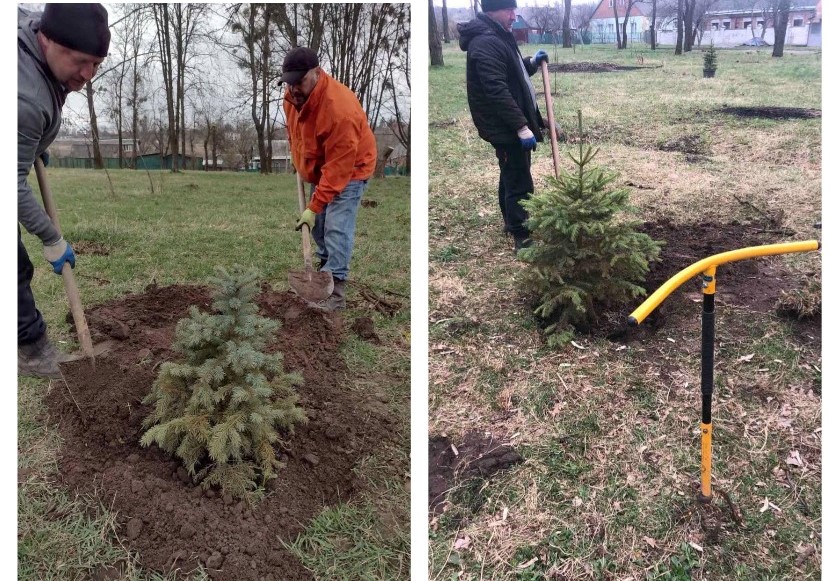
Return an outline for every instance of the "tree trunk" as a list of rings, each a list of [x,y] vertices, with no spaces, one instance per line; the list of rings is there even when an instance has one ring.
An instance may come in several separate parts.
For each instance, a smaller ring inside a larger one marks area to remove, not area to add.
[[[653,0],[653,7],[651,20],[650,25],[650,40],[651,50],[654,51],[656,50],[656,26],[657,0]]]
[[[675,51],[674,55],[679,56],[683,54],[683,50],[684,12],[684,5],[683,0],[678,0],[677,11],[677,37]]]
[[[98,128],[97,123],[97,117],[94,106],[93,96],[94,92],[92,82],[88,81],[85,85],[88,104],[90,119],[90,124],[92,140],[92,148],[94,164],[94,169],[104,169],[104,163],[100,149]]]
[[[213,124],[211,127],[211,143],[212,151],[211,149],[212,158],[212,162],[213,170],[215,171],[218,169],[217,164],[217,150],[216,137],[217,125]]]
[[[154,13],[159,37],[161,61],[167,107],[168,124],[167,133],[167,142],[170,149],[171,159],[171,171],[178,172],[178,143],[176,111],[177,103],[175,96],[175,86],[173,76],[173,62],[170,32],[171,24],[168,4],[153,4]]]
[[[443,37],[444,43],[449,43],[450,39],[449,22],[447,4],[447,0],[443,0],[442,5],[442,15]]]
[[[619,49],[623,48],[622,41],[620,33],[620,29],[619,18],[617,8],[617,0],[613,0],[613,10],[615,22],[615,30],[616,34],[617,48]]]
[[[428,26],[429,42],[430,64],[432,66],[444,66],[442,47],[438,32],[436,19],[434,11],[433,0],[428,0],[428,19],[429,17]]]
[[[778,0],[773,17],[774,39],[772,57],[783,57],[783,53],[789,17],[790,7],[790,0]]]
[[[209,164],[208,145],[210,137],[210,125],[208,124],[206,128],[203,143],[204,156],[203,171],[209,171]]]
[[[685,0],[684,27],[684,52],[688,52],[692,50],[694,43],[694,13],[696,0]]]
[[[572,0],[564,0],[564,9],[562,29],[563,31],[563,48],[572,48],[571,28],[570,24],[571,16],[571,8]]]

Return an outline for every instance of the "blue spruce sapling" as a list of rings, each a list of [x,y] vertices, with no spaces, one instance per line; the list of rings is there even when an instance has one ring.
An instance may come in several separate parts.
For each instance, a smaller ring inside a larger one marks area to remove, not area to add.
[[[235,497],[240,497],[272,477],[280,465],[273,446],[282,444],[282,433],[293,433],[294,424],[307,422],[307,418],[298,403],[295,387],[302,382],[301,376],[283,371],[282,353],[265,354],[264,349],[279,328],[281,323],[260,316],[254,298],[258,292],[257,272],[236,266],[229,271],[219,267],[211,281],[215,286],[213,308],[217,314],[203,313],[191,306],[190,316],[178,322],[173,349],[183,357],[180,362],[164,362],[150,392],[142,402],[154,408],[144,422],[145,432],[141,439],[142,446],[155,444],[182,460],[189,474],[206,488],[215,485]]]

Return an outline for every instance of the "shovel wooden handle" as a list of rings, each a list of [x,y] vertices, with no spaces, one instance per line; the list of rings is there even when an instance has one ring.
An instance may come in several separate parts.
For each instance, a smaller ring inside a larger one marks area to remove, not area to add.
[[[553,109],[553,103],[551,94],[549,74],[547,61],[543,61],[544,64],[541,66],[545,96],[547,119],[549,127],[549,133],[551,141],[554,170],[555,175],[558,179],[560,171],[560,162],[558,146],[558,139]]]
[[[301,225],[302,241],[302,247],[305,270],[312,271],[310,232],[309,227],[305,224]],[[299,172],[296,173],[297,180],[298,198],[299,210],[301,214],[306,209],[306,205],[304,184]]]
[[[95,357],[89,329],[85,318],[78,288],[71,267],[64,265],[62,276],[70,308],[82,348],[84,354],[94,362]],[[34,165],[45,209],[58,233],[61,232],[57,209],[49,187],[42,161],[38,157]]]

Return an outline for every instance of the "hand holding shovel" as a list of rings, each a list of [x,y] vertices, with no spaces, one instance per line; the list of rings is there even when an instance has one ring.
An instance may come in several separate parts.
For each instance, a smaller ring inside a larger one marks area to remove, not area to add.
[[[78,289],[72,269],[64,264],[61,272],[70,308],[84,355],[90,359],[94,366],[95,356],[89,330],[83,310]],[[43,163],[39,157],[34,165],[45,209],[59,234],[60,234],[60,225],[56,208],[46,176]]]
[[[307,221],[303,219],[308,217],[304,215],[298,225],[302,233],[302,247],[305,271],[290,271],[288,275],[290,287],[302,298],[309,302],[317,302],[325,300],[332,294],[334,287],[332,273],[324,271],[318,272],[313,270],[311,258],[310,228]],[[298,171],[297,178],[299,212],[306,213],[306,206],[304,184]]]

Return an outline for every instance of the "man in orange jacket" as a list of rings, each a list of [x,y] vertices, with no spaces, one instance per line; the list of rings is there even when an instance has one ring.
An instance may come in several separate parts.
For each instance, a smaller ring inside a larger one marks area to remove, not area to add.
[[[314,185],[311,199],[296,225],[298,231],[305,222],[309,227],[318,248],[317,253],[321,263],[320,271],[331,271],[334,281],[332,296],[314,305],[328,311],[345,308],[345,289],[354,243],[357,211],[368,181],[375,169],[377,155],[375,138],[361,105],[354,93],[322,70],[316,53],[304,46],[290,50],[284,60],[280,82],[289,86],[283,101],[293,162],[303,180]]]

